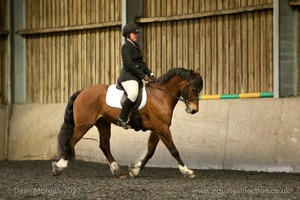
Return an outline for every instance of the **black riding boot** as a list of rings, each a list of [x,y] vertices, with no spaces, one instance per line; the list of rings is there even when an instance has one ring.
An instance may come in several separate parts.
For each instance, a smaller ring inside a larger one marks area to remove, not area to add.
[[[123,104],[122,107],[121,113],[119,117],[118,118],[117,124],[125,129],[128,129],[129,128],[127,124],[128,120],[128,116],[134,104],[129,98],[126,98],[126,99]]]

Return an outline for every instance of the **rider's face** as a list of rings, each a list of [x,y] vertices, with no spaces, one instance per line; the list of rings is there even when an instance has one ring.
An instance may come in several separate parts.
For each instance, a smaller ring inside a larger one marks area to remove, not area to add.
[[[138,37],[138,33],[132,33],[134,32],[130,33],[130,40],[134,42],[136,42]]]

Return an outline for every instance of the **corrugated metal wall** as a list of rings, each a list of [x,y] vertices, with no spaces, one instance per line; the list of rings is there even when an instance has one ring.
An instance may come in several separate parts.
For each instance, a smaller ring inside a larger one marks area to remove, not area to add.
[[[120,67],[121,23],[121,0],[26,0],[26,30],[19,33],[26,37],[27,99],[28,103],[47,103],[66,102],[71,94],[77,90],[82,89],[95,84],[102,83],[108,84],[115,82],[119,73]]]
[[[0,3],[0,104],[7,104],[8,99],[7,94],[8,90],[7,79],[7,53],[8,44],[7,17],[7,0],[1,0]]]
[[[143,14],[142,18],[138,19],[143,29],[143,47],[145,59],[148,64],[158,76],[165,72],[169,69],[177,66],[195,69],[199,68],[204,80],[204,90],[202,94],[228,94],[254,92],[269,91],[273,91],[273,0],[255,0],[251,1],[243,0],[188,0],[143,0]]]

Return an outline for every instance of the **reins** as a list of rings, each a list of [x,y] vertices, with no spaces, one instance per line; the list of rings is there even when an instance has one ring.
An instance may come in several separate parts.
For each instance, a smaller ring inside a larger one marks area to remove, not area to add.
[[[150,84],[151,87],[154,87],[162,91],[176,99],[186,104],[186,102],[196,102],[194,101],[198,102],[199,100],[199,98],[194,100],[190,100],[186,99],[182,96],[178,97],[167,91],[162,88],[157,86],[153,84]],[[188,87],[189,85],[189,83],[188,83],[185,88],[185,93],[189,92],[188,91],[187,85]]]
[[[166,93],[176,99],[185,103],[186,102],[184,98],[182,97],[178,97],[167,91],[153,84],[150,84],[151,87],[154,87]]]

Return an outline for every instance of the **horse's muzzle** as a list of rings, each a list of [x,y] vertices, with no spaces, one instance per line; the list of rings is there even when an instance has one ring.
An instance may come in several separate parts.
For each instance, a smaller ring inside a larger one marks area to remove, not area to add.
[[[191,107],[193,106],[186,105],[186,112],[192,114],[194,114],[198,112],[198,107],[196,108]]]
[[[198,112],[199,111],[193,110],[192,109],[191,114],[194,114]]]

